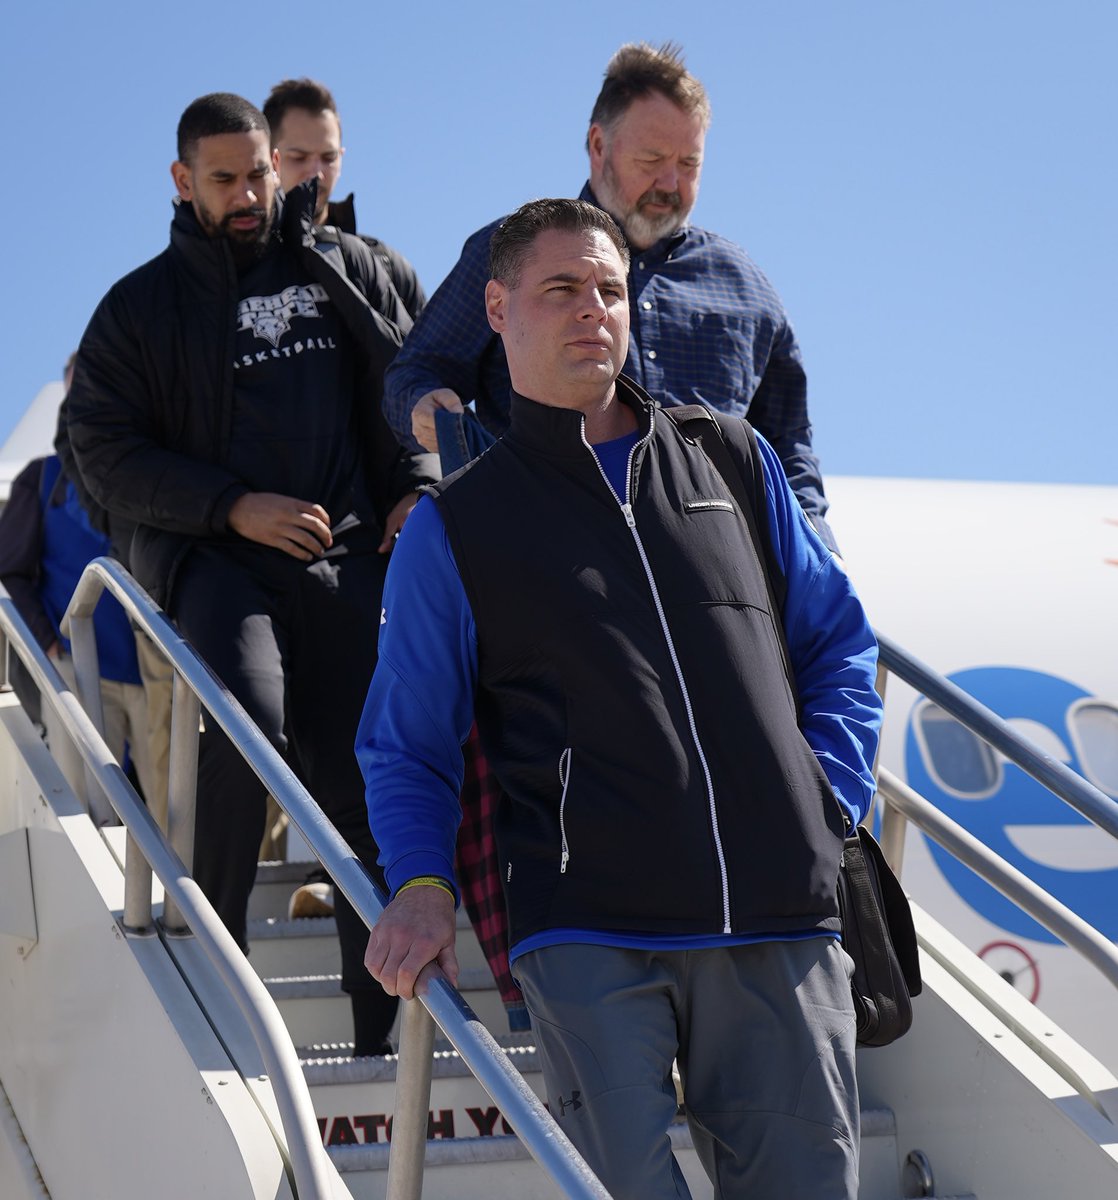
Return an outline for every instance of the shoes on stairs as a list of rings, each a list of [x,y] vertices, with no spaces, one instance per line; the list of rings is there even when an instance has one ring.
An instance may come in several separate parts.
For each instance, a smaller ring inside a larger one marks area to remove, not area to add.
[[[334,914],[334,899],[333,886],[327,882],[314,881],[300,886],[291,896],[288,907],[288,919],[327,917]]]

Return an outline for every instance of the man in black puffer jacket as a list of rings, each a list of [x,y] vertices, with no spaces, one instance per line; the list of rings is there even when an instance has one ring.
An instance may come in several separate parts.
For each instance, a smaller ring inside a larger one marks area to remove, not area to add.
[[[381,378],[411,323],[382,266],[361,241],[336,232],[327,243],[314,228],[315,183],[279,199],[266,119],[239,96],[219,92],[196,100],[182,115],[172,173],[178,196],[169,249],[116,284],[97,308],[80,345],[65,430],[86,488],[110,514],[115,543],[126,547],[129,566],[278,748],[294,752],[309,789],[366,866],[376,874],[377,851],[365,820],[362,784],[351,749],[364,691],[376,657],[376,632],[367,615],[377,609],[388,552],[423,483],[437,477],[430,456],[402,454],[380,414]],[[246,942],[246,910],[264,824],[265,790],[221,731],[208,724],[200,745],[194,875],[242,947]],[[396,1006],[361,969],[366,929],[339,892],[337,912],[345,988],[353,997],[357,1054],[384,1053]]]

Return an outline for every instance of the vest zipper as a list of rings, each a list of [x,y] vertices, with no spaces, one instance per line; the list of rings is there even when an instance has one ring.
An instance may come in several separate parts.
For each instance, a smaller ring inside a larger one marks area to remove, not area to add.
[[[708,763],[700,740],[687,686],[671,635],[654,575],[636,524],[631,502],[632,474],[636,451],[651,439],[652,429],[634,444],[630,452],[626,473],[626,493],[624,502],[617,494],[585,437],[585,418],[583,418],[581,433],[583,443],[592,454],[604,481],[619,505],[627,526],[630,530],[648,582],[658,617],[680,689],[693,742],[702,768],[707,794],[711,826],[720,871],[723,913],[723,934],[732,933],[727,869],[725,856],[720,836],[718,817],[713,785]]]
[[[561,874],[566,872],[570,856],[565,827],[565,809],[570,773],[571,748],[567,747],[562,753],[559,760],[559,778],[562,789],[561,801],[559,809],[559,822],[561,837]]]

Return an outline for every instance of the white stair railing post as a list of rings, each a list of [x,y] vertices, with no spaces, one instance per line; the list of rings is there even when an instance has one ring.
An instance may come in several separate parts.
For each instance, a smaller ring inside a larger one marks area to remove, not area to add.
[[[201,707],[198,697],[176,670],[173,678],[166,823],[166,832],[171,845],[188,869],[193,870],[194,833],[196,808],[198,756]],[[170,933],[185,930],[186,923],[173,899],[167,897],[164,904],[163,925]]]
[[[103,737],[105,728],[104,721],[98,657],[93,620],[93,612],[102,590],[98,588],[93,596],[70,612],[66,633],[70,640],[73,664],[79,701],[90,717],[98,733]],[[115,814],[95,782],[93,774],[86,765],[83,771],[83,783],[85,795],[81,797],[95,825],[102,826],[116,822]]]

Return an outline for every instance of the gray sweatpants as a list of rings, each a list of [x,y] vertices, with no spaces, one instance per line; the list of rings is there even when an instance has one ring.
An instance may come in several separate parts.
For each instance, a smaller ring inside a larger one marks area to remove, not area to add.
[[[691,1196],[666,1136],[677,1106],[671,1070],[678,1059],[688,1118],[697,1152],[721,1200],[855,1200],[858,1186],[859,1108],[855,1070],[855,1022],[849,987],[850,960],[834,938],[817,937],[803,940],[686,951],[646,951],[578,944],[549,947],[524,954],[513,965],[532,1017],[552,1114],[616,1200],[666,1200]]]

